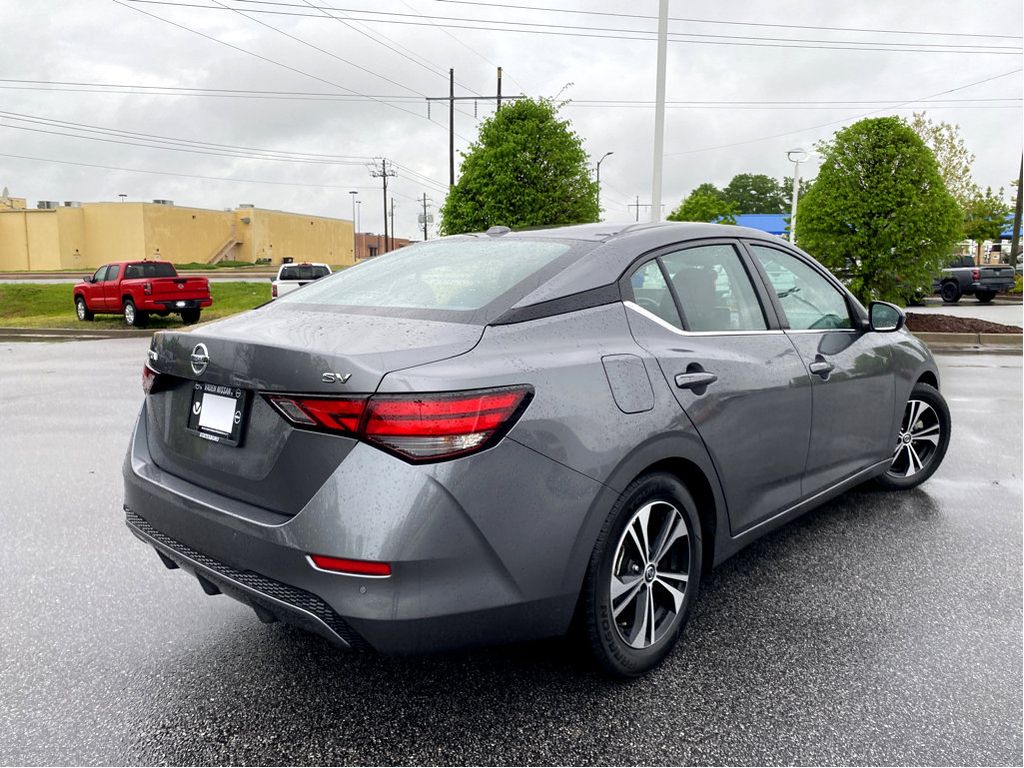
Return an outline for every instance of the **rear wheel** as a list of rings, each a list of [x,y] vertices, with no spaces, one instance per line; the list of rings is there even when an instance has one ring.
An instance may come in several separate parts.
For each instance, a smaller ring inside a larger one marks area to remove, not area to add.
[[[597,540],[588,568],[582,599],[588,640],[595,660],[606,672],[619,677],[634,677],[644,674],[662,661],[674,647],[698,593],[702,563],[702,549],[696,505],[684,486],[672,475],[656,473],[640,477],[627,487],[611,512]]]
[[[130,327],[140,327],[144,326],[148,318],[146,313],[138,310],[131,299],[126,299],[123,306],[123,316],[126,325]]]
[[[996,295],[996,291],[977,291],[975,294],[977,301],[981,303],[989,303],[994,299]]]
[[[942,284],[940,291],[940,294],[943,301],[947,303],[956,303],[961,298],[961,291],[959,285],[955,282],[950,281]]]
[[[186,309],[181,312],[181,317],[184,324],[189,325],[197,323],[200,319],[201,313],[201,309]]]
[[[891,490],[906,490],[917,486],[926,481],[939,467],[947,450],[951,431],[951,419],[947,404],[939,391],[927,384],[919,383],[914,388],[904,410],[889,470],[876,481],[884,488]]]
[[[89,310],[83,296],[78,296],[75,301],[76,309],[76,313],[79,321],[91,321],[94,317],[94,313]]]

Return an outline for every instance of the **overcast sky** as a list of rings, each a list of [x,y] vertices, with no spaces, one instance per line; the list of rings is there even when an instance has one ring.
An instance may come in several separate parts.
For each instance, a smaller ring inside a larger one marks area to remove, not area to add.
[[[359,192],[364,232],[382,228],[382,193],[360,159],[383,155],[397,163],[394,191],[397,234],[417,238],[418,199],[425,191],[435,206],[443,199],[448,173],[447,104],[434,102],[428,119],[425,96],[447,96],[447,68],[455,67],[458,95],[494,94],[496,64],[504,67],[503,93],[573,99],[563,110],[594,160],[614,151],[600,168],[606,220],[633,219],[628,202],[650,200],[654,110],[644,103],[654,100],[656,44],[650,39],[600,39],[572,34],[649,38],[656,20],[609,14],[657,15],[657,0],[627,3],[554,0],[486,0],[472,3],[447,0],[173,0],[206,8],[110,0],[0,1],[0,156],[0,171],[0,183],[16,197],[59,200],[173,199],[177,204],[221,208],[243,204],[351,218],[353,189]],[[803,0],[672,1],[670,33],[704,36],[668,44],[668,102],[744,102],[748,104],[671,107],[667,111],[664,199],[669,208],[704,180],[723,185],[736,173],[791,174],[785,150],[812,144],[866,113],[907,115],[923,108],[935,119],[958,123],[975,160],[975,178],[981,185],[1004,186],[1016,175],[1022,144],[1021,0],[868,0],[840,3]],[[257,91],[256,98],[49,89],[12,80]],[[456,150],[465,148],[494,102],[459,102]],[[82,131],[83,126],[208,143],[176,145],[189,152],[127,145],[151,140]],[[227,146],[302,154],[311,163],[247,158]],[[792,40],[817,41],[803,45],[901,48],[896,50],[794,49]],[[328,95],[299,99],[266,98],[269,91]],[[348,23],[329,18],[311,6],[329,6]],[[952,91],[936,98],[958,101],[898,105]],[[871,30],[797,29],[793,25]],[[528,34],[503,21],[529,24]],[[57,135],[89,135],[102,141]],[[630,104],[595,105],[600,100]]]

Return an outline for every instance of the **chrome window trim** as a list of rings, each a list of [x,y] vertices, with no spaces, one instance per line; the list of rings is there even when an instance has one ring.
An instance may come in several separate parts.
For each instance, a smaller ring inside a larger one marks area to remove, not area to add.
[[[668,330],[682,336],[738,336],[761,335],[783,335],[783,331],[778,329],[720,331],[690,331],[677,328],[649,311],[629,300],[623,300],[623,305]]]

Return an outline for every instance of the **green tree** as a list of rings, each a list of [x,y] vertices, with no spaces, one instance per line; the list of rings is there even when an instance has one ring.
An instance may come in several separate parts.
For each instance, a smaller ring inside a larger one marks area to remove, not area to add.
[[[1006,202],[1004,189],[1000,188],[998,194],[994,194],[989,186],[983,194],[979,189],[974,197],[968,200],[963,210],[964,214],[963,232],[966,237],[975,241],[980,249],[982,242],[986,240],[999,240],[1005,228],[1007,218],[1012,212],[1011,206]]]
[[[787,210],[785,202],[786,194],[777,180],[764,174],[754,174],[745,173],[735,175],[723,191],[725,199],[733,203],[740,213],[758,214],[771,213],[782,213]]]
[[[844,276],[853,292],[864,302],[876,299],[902,301],[922,285],[928,285],[961,236],[962,222],[960,208],[945,188],[933,154],[915,132],[897,117],[864,119],[836,133],[833,140],[818,146],[823,159],[816,181],[799,201],[797,236],[799,244],[829,268]]]
[[[441,209],[441,232],[446,235],[484,230],[497,224],[514,228],[565,225],[598,221],[597,185],[590,175],[589,158],[578,135],[573,132],[568,121],[559,119],[557,106],[547,100],[520,99],[506,105],[482,124],[478,138],[464,153],[460,180],[450,191]]]
[[[705,184],[693,190],[667,218],[670,221],[715,222],[730,224],[735,224],[735,216],[740,212],[735,204],[725,199],[719,194],[715,194],[714,188],[709,184]]]
[[[981,194],[973,179],[972,168],[975,157],[968,149],[960,134],[959,126],[944,122],[936,122],[927,118],[925,112],[913,114],[911,118],[905,121],[921,138],[935,156],[941,176],[948,191],[963,208],[974,198]]]

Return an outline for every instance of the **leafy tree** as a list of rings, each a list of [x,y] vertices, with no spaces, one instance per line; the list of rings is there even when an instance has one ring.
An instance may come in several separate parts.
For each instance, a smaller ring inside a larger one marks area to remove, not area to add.
[[[735,175],[723,191],[725,199],[733,203],[740,213],[782,213],[788,210],[785,205],[785,192],[777,180],[764,174],[754,174],[745,173]]]
[[[705,182],[696,187],[691,194],[697,193],[708,194],[713,196],[721,200],[725,200],[725,195],[723,191],[711,183]]]
[[[589,158],[578,135],[573,132],[568,121],[559,119],[557,106],[547,100],[520,99],[506,105],[481,125],[478,139],[464,153],[460,178],[441,208],[441,233],[446,235],[481,230],[497,225],[515,228],[596,222],[599,217],[596,182],[590,176]]]
[[[783,209],[779,212],[786,213],[791,212],[792,202],[792,196],[793,178],[786,176],[781,183]],[[802,198],[806,194],[813,182],[814,181],[801,177],[799,183],[798,198]]]
[[[980,248],[982,241],[999,239],[1005,227],[1006,220],[1012,211],[1010,205],[1006,202],[1004,190],[1000,188],[998,194],[994,194],[989,186],[983,194],[979,189],[975,196],[968,200],[964,208],[964,215],[963,232],[966,237],[977,242]]]
[[[935,156],[941,176],[947,190],[963,208],[981,193],[972,177],[972,166],[976,156],[968,150],[960,134],[959,126],[944,122],[936,122],[927,118],[925,112],[916,113],[906,122],[922,139]]]
[[[740,212],[735,204],[727,200],[709,184],[704,184],[692,191],[667,218],[670,221],[715,222],[729,224],[735,224],[735,216]]]
[[[895,116],[862,120],[836,133],[832,141],[818,145],[823,160],[817,179],[799,202],[797,230],[798,243],[828,267],[845,276],[852,291],[864,302],[876,299],[900,301],[930,281],[961,237],[962,221],[960,208],[945,188],[934,156],[916,132]]]

